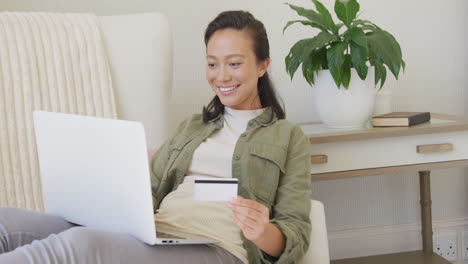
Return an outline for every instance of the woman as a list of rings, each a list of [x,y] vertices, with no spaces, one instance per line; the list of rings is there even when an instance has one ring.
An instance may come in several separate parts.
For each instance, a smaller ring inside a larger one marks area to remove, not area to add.
[[[249,13],[242,11],[229,11],[222,13],[211,22],[205,32],[205,40],[207,57],[206,78],[216,95],[201,114],[195,114],[180,124],[175,134],[160,148],[151,161],[153,200],[158,229],[174,234],[203,236],[220,242],[214,245],[149,246],[127,235],[113,233],[75,226],[58,217],[11,208],[2,208],[0,214],[0,252],[12,252],[0,255],[0,263],[62,263],[74,262],[85,263],[267,263],[293,263],[301,258],[308,248],[310,229],[309,215],[310,207],[309,147],[308,140],[299,127],[284,120],[285,114],[277,100],[267,73],[270,61],[268,40],[264,26]],[[193,179],[200,175],[207,177],[234,177],[239,179],[239,196],[228,203],[193,201]]]

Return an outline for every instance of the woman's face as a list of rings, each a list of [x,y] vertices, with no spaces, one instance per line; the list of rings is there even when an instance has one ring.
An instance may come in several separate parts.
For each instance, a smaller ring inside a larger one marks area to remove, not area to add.
[[[258,78],[264,75],[269,64],[269,59],[259,63],[253,50],[253,41],[247,32],[231,29],[216,30],[207,43],[207,57],[206,78],[214,92],[216,93],[223,105],[234,109],[243,110],[259,109],[262,108],[258,94],[257,86]]]

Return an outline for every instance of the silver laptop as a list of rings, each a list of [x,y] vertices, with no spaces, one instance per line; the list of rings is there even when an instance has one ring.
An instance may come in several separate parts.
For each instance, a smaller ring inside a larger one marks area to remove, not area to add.
[[[148,244],[197,244],[216,243],[202,238],[184,238],[173,236],[161,236],[157,234],[154,218],[150,178],[145,135],[143,125],[137,122],[58,113],[39,111],[35,111],[33,115],[38,152],[44,204],[46,212],[61,216],[66,220],[79,225],[117,232],[127,233]]]

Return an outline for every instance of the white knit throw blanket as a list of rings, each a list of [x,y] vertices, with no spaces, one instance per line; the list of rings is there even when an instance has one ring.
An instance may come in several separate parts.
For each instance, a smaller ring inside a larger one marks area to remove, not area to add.
[[[43,110],[113,118],[117,116],[108,62],[100,33],[99,22],[96,16],[92,14],[21,13],[13,12],[0,12],[0,206],[11,206],[43,211],[43,207],[40,178],[32,116],[33,110]]]

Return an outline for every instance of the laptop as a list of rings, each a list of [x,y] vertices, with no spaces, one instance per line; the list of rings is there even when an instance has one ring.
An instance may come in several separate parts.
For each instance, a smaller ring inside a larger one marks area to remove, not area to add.
[[[186,238],[174,236],[162,236],[157,232],[154,218],[149,168],[145,135],[143,125],[138,122],[42,111],[34,111],[33,116],[36,138],[44,204],[46,212],[63,217],[67,221],[84,226],[116,232],[126,233],[150,245],[161,244],[204,244],[217,242],[196,237]]]

